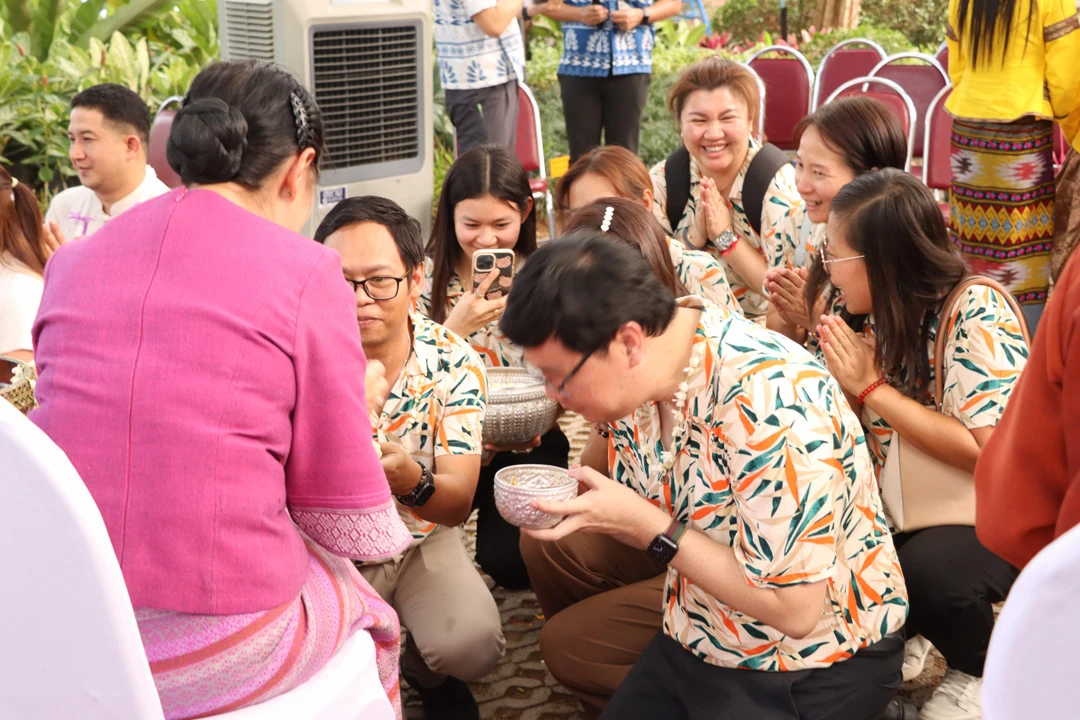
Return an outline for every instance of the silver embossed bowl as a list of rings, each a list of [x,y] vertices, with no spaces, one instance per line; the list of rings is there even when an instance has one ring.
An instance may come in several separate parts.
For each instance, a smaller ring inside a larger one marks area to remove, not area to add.
[[[546,396],[542,377],[523,368],[511,367],[489,367],[486,372],[488,388],[486,413],[483,426],[483,442],[498,445],[524,443],[544,434],[554,425],[558,411],[558,403]]]
[[[570,477],[566,469],[545,465],[517,465],[504,468],[497,472],[494,479],[494,494],[497,508],[502,516],[510,523],[521,528],[544,529],[553,527],[563,520],[564,516],[551,514],[534,509],[531,505],[532,500],[565,501],[577,497],[578,481]]]

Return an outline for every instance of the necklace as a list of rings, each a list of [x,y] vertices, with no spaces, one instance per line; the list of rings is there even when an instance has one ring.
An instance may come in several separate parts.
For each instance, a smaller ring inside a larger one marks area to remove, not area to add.
[[[703,340],[694,343],[688,365],[684,370],[686,377],[679,385],[673,398],[674,406],[674,415],[679,419],[672,431],[669,449],[663,449],[662,442],[659,457],[661,462],[658,470],[649,473],[648,484],[650,492],[657,482],[668,485],[669,476],[677,458],[682,452],[681,444],[688,430],[688,417],[686,411],[689,393],[689,384],[700,369],[707,344]],[[636,412],[635,422],[640,426],[648,419],[648,406],[640,406]]]

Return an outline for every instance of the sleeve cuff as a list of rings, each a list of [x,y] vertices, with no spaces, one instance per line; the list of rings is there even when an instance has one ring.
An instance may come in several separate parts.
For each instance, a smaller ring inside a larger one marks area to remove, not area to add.
[[[412,537],[400,518],[392,500],[383,507],[361,511],[346,511],[327,509],[292,509],[292,517],[297,526],[315,542],[334,554],[356,560],[371,562],[380,562],[394,557],[405,551],[412,542]]]

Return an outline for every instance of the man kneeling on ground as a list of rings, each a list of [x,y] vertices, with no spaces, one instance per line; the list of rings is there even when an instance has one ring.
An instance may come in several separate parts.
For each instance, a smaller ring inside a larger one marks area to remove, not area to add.
[[[423,246],[419,223],[390,200],[371,196],[342,201],[326,216],[314,238],[341,254],[345,280],[355,289],[359,330],[369,366],[382,363],[386,381],[378,391],[372,421],[382,453],[382,464],[402,517],[415,541],[404,554],[387,562],[359,566],[364,577],[395,609],[408,633],[403,673],[420,695],[428,718],[478,718],[478,708],[465,682],[485,677],[503,654],[505,644],[498,607],[467,553],[459,526],[468,519],[480,469],[486,388],[483,362],[463,339],[410,309],[423,286]]]
[[[540,638],[548,667],[582,696],[597,698],[619,670],[591,660],[602,647],[610,658],[638,658],[602,713],[604,718],[754,718],[816,720],[877,720],[900,686],[904,644],[900,631],[907,613],[906,589],[886,522],[862,431],[837,382],[802,349],[779,336],[692,296],[676,301],[639,252],[594,233],[550,242],[531,256],[515,280],[500,328],[545,375],[549,394],[610,434],[611,479],[588,467],[574,470],[583,493],[569,502],[533,504],[567,518],[551,530],[523,531],[543,545],[601,542],[605,552],[590,553],[598,568],[528,566],[538,597],[577,597],[581,600],[551,617]],[[667,568],[662,594],[645,592],[622,575],[637,568],[648,574]],[[559,670],[577,662],[577,677]]]

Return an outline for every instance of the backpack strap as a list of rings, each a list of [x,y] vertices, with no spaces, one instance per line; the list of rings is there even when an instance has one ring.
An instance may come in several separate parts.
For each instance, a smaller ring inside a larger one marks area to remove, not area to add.
[[[770,143],[765,143],[751,161],[744,179],[742,194],[743,207],[748,221],[754,232],[760,236],[765,195],[777,172],[786,164],[790,164],[790,159],[785,152]],[[669,187],[669,209],[670,207],[670,185]]]
[[[673,235],[683,217],[690,193],[690,156],[685,146],[681,145],[667,157],[664,170],[667,189],[666,213]]]

